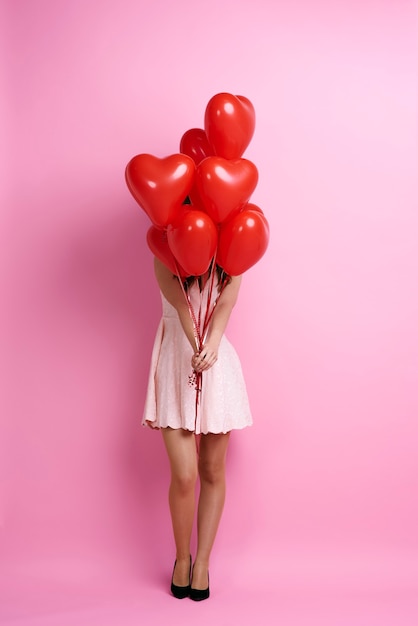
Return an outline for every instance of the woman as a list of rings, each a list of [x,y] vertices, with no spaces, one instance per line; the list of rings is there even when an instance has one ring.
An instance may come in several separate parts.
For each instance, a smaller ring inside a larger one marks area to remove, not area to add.
[[[180,282],[161,261],[155,259],[155,274],[162,294],[163,314],[155,341],[144,413],[143,424],[161,429],[171,468],[171,482],[169,492],[169,500],[176,550],[176,556],[171,585],[172,594],[178,598],[189,597],[194,600],[203,600],[209,597],[209,561],[221,516],[225,498],[225,465],[227,449],[231,430],[251,425],[252,420],[245,385],[238,356],[224,334],[232,310],[236,302],[242,277],[231,277],[221,293],[219,280],[223,272],[217,267],[215,285],[209,276],[187,279],[184,285],[194,312],[203,320],[207,309],[213,313],[202,349],[197,352],[194,327],[188,304]],[[190,545],[195,509],[195,487],[198,476],[200,480],[197,522],[198,539],[196,557],[192,568]],[[192,370],[201,378],[201,388],[196,405],[196,388],[189,381]],[[196,444],[196,435],[200,435],[198,450]],[[214,310],[213,305],[219,295]]]

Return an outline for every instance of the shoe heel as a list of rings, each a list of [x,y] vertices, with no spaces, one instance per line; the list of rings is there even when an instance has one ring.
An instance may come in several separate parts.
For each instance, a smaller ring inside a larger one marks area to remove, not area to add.
[[[208,586],[207,588],[202,590],[200,589],[195,589],[191,587],[190,588],[190,593],[189,597],[194,601],[202,601],[208,599],[210,595],[209,578],[209,571],[208,573]]]
[[[173,583],[174,573],[177,561],[176,559],[173,568],[173,573],[171,583],[171,592],[174,597],[178,599],[184,599],[190,595],[190,584],[185,586],[178,586]],[[192,558],[190,555],[190,557],[189,581],[190,581],[192,564]]]

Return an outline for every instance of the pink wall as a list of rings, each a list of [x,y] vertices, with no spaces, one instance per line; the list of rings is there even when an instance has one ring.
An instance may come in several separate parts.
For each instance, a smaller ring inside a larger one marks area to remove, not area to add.
[[[169,471],[159,435],[139,429],[152,341],[161,308],[144,237],[149,223],[124,186],[124,166],[133,155],[146,151],[162,157],[177,151],[180,137],[187,128],[202,126],[205,106],[212,95],[221,91],[245,95],[253,102],[257,115],[256,133],[245,155],[257,165],[261,178],[252,200],[264,209],[271,226],[271,245],[260,263],[247,272],[228,334],[242,357],[256,425],[233,437],[229,460],[229,495],[216,552],[247,559],[249,554],[340,554],[416,556],[418,537],[417,473],[418,399],[416,137],[416,100],[413,3],[406,1],[256,0],[166,1],[11,1],[3,3],[7,130],[6,183],[2,191],[3,356],[6,385],[1,439],[0,546],[3,561],[73,557],[119,562],[121,568],[159,567],[173,551],[165,493]]]

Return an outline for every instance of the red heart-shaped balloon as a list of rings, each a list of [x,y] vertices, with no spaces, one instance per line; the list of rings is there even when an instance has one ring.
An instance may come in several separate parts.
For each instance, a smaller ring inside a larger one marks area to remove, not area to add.
[[[221,226],[219,236],[217,256],[217,264],[221,266],[226,272],[232,276],[240,275],[254,265],[263,255],[267,249],[269,238],[269,226],[267,220],[260,210],[256,210],[245,208],[237,215]]]
[[[217,240],[217,229],[210,217],[203,211],[191,209],[183,212],[174,223],[170,224],[167,229],[167,236],[169,247],[177,260],[188,275],[198,276],[204,274],[208,269],[216,250]]]
[[[250,210],[258,212],[264,215],[264,213],[261,208],[256,205],[252,203],[249,203],[243,207],[243,210]]]
[[[157,227],[163,228],[173,221],[180,210],[182,203],[192,188],[195,170],[195,164],[189,156],[182,154],[176,154],[163,158],[159,158],[149,154],[139,154],[131,159],[126,168],[125,176],[128,187],[133,196]]]
[[[177,265],[181,277],[183,278],[187,276],[187,274],[184,270],[175,260],[174,256],[169,247],[168,243],[166,230],[162,230],[152,225],[148,230],[146,238],[147,239],[147,243],[151,251],[173,274],[177,275]]]
[[[227,93],[219,93],[211,98],[206,107],[204,124],[207,137],[216,154],[227,159],[236,159],[240,157],[247,147],[253,135],[255,127],[255,111],[251,102],[245,96],[237,96]]]
[[[198,166],[203,159],[209,156],[214,156],[214,151],[209,143],[204,129],[194,128],[185,132],[180,141],[180,152],[190,156]],[[202,208],[198,193],[195,180],[189,195],[191,202],[195,208]]]
[[[201,162],[197,169],[196,176],[196,186],[203,206],[207,212],[217,224],[221,223],[229,219],[247,203],[258,182],[258,172],[256,166],[250,161],[246,159],[227,160],[221,157],[208,157]]]
[[[180,152],[187,155],[192,158],[197,166],[206,157],[215,155],[213,148],[210,145],[204,129],[194,128],[185,132],[182,137],[180,143]]]

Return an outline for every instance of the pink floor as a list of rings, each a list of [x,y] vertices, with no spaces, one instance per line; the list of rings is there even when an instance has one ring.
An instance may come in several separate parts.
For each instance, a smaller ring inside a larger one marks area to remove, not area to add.
[[[125,626],[149,624],[250,625],[279,624],[286,626],[416,626],[418,622],[418,565],[416,559],[385,554],[343,555],[272,555],[254,554],[231,561],[218,555],[212,564],[211,577],[211,599],[202,603],[194,603],[187,599],[180,601],[172,598],[168,591],[171,566],[157,562],[147,577],[143,571],[128,574],[115,564],[111,565],[72,560],[29,562],[4,568],[0,584],[0,621],[2,625],[22,624],[33,626],[112,626]]]

